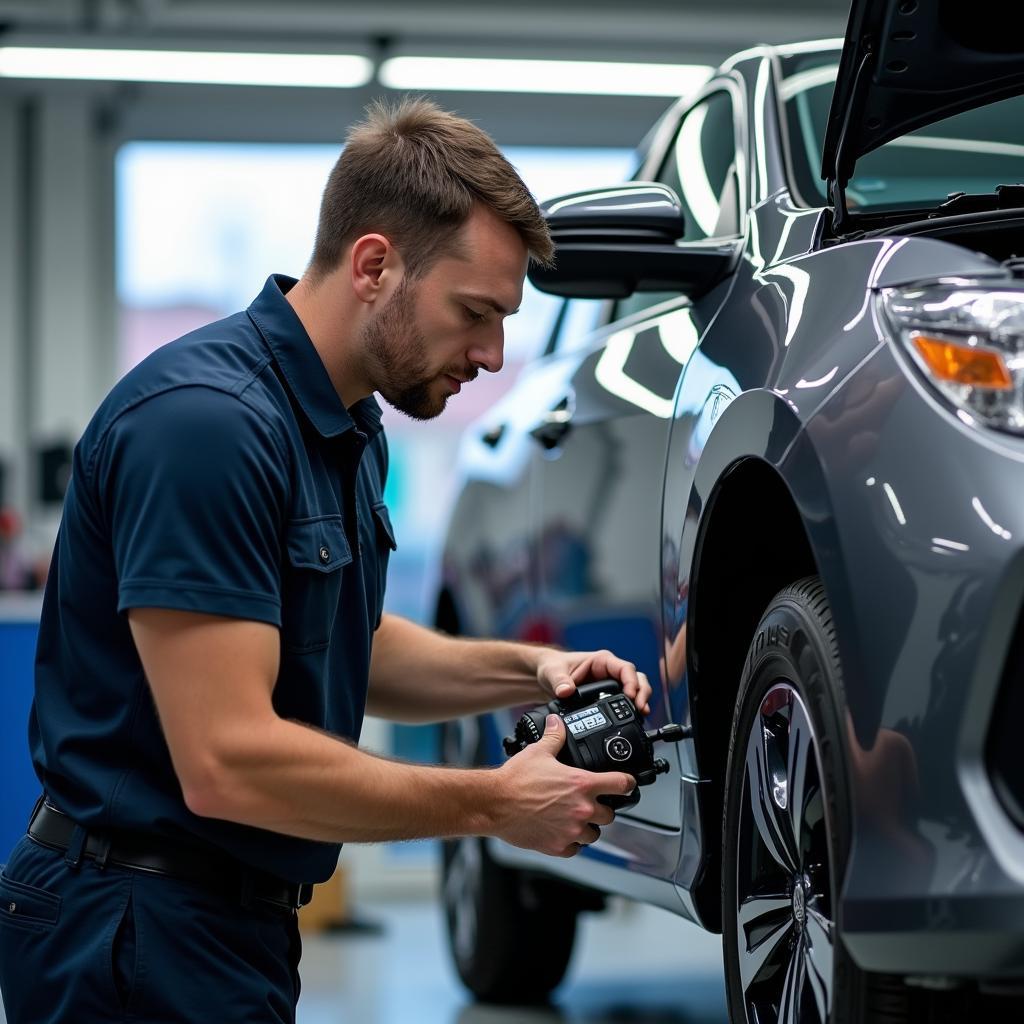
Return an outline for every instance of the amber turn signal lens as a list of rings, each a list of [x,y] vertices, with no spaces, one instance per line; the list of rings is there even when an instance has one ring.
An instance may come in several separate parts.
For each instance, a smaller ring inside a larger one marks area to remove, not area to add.
[[[1012,378],[999,353],[986,349],[981,349],[919,334],[912,337],[914,345],[934,375],[940,379],[959,384],[1001,390],[1011,390],[1013,386]]]

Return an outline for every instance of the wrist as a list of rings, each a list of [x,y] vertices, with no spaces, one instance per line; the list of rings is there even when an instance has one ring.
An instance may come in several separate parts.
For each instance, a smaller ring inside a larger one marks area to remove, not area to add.
[[[529,664],[528,672],[536,689],[545,699],[549,699],[549,695],[545,689],[542,674],[545,658],[549,653],[548,649],[542,646],[525,646],[525,653]]]
[[[514,692],[510,694],[509,704],[527,704],[537,702],[538,697],[544,700],[551,699],[544,687],[542,679],[542,664],[548,649],[542,646],[523,642],[509,642],[506,649],[513,657],[511,680]]]
[[[494,769],[479,769],[474,772],[482,789],[476,801],[477,815],[478,820],[474,823],[473,834],[488,837],[498,837],[503,833],[509,814],[509,809],[512,803],[506,764]]]

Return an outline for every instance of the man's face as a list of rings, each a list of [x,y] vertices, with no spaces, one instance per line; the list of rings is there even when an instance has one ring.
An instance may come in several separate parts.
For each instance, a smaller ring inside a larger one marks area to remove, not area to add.
[[[527,264],[527,248],[516,230],[483,207],[478,207],[459,233],[459,256],[442,256],[419,278],[411,282],[406,275],[382,308],[364,325],[361,345],[375,389],[390,405],[416,419],[429,419],[441,414],[449,397],[475,378],[480,368],[497,373],[503,361],[503,319],[519,308]]]

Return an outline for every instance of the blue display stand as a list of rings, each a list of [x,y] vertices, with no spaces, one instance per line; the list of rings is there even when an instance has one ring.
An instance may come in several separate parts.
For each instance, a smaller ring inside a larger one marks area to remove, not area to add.
[[[33,666],[38,628],[39,599],[30,596],[0,595],[0,863],[5,862],[12,847],[25,830],[28,816],[40,790],[30,759],[27,740],[28,718],[33,690]]]

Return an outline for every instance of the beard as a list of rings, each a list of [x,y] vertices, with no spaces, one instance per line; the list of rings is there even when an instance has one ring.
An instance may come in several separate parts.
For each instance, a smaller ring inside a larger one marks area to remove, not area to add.
[[[415,294],[406,276],[386,305],[362,328],[361,346],[368,358],[376,390],[392,407],[416,420],[429,420],[439,415],[445,407],[449,394],[437,394],[436,385],[441,374],[431,374],[427,354],[427,341],[415,326]],[[453,375],[464,376],[462,370],[456,370]]]

